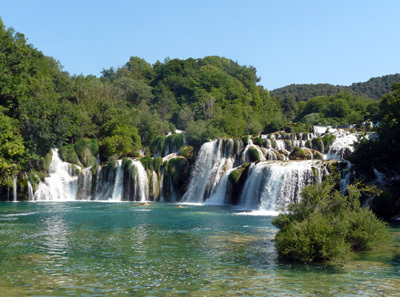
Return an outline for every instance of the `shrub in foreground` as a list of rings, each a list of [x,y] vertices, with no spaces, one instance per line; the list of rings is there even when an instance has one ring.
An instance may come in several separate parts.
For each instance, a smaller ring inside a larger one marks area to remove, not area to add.
[[[279,256],[286,259],[309,263],[341,259],[345,258],[351,251],[359,251],[369,249],[379,244],[387,242],[390,238],[388,229],[384,223],[375,217],[371,210],[361,208],[359,200],[361,193],[358,186],[348,186],[348,196],[344,196],[334,189],[333,179],[329,179],[320,184],[314,184],[303,189],[301,202],[290,205],[287,213],[281,214],[271,222],[280,229],[275,238],[276,246]]]

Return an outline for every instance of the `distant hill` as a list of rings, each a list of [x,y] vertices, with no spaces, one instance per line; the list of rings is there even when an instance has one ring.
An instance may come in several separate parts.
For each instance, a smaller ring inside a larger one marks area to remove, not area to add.
[[[270,91],[271,96],[275,97],[279,96],[284,97],[290,95],[294,97],[296,101],[306,101],[311,98],[318,96],[331,96],[341,92],[346,92],[351,93],[374,100],[378,100],[386,93],[390,92],[393,84],[400,81],[400,74],[393,74],[380,77],[371,78],[366,82],[354,83],[349,86],[344,86],[325,84],[293,84]]]

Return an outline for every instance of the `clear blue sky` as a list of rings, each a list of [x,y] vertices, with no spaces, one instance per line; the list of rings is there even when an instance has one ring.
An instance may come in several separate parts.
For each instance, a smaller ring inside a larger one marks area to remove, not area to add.
[[[400,20],[400,0],[392,0],[224,0],[144,0],[140,1],[62,0],[1,0],[0,15],[5,25],[25,34],[29,42],[44,53],[57,59],[68,73],[100,76],[101,69],[125,65],[130,56],[139,56],[152,64],[158,60],[162,61],[168,56],[172,59],[200,58],[210,55],[223,56],[236,61],[242,65],[254,65],[261,79],[260,83],[270,90],[293,83],[327,83],[344,85],[367,80],[372,77],[400,73],[400,40],[399,36]]]

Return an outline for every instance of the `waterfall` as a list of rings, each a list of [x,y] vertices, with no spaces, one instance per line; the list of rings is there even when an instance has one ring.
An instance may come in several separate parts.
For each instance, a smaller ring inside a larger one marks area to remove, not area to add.
[[[150,195],[152,199],[153,200],[157,200],[160,194],[159,182],[157,174],[155,171],[152,171],[151,182],[151,188]]]
[[[111,198],[113,194],[114,190],[115,182],[115,169],[111,168],[107,166],[99,166],[97,170],[96,177],[96,186],[94,198],[96,200],[107,200]]]
[[[228,186],[229,182],[228,181],[228,177],[229,175],[235,168],[229,170],[225,173],[221,179],[220,183],[219,183],[215,192],[212,196],[205,201],[205,204],[212,205],[219,205],[226,204]]]
[[[201,203],[215,192],[216,187],[227,170],[231,169],[235,162],[236,152],[234,152],[235,144],[233,139],[221,139],[208,142],[201,146],[198,157],[196,161],[194,169],[192,172],[188,189],[182,198],[182,202],[188,202]]]
[[[52,159],[49,168],[49,177],[46,177],[44,181],[39,183],[37,190],[34,195],[34,200],[55,200],[62,201],[75,200],[78,188],[77,186],[78,176],[75,176],[74,171],[75,165],[72,165],[61,160],[58,154],[58,149],[52,149]],[[81,169],[77,165],[76,168]]]
[[[263,148],[263,150],[258,146],[253,144],[253,142],[250,138],[248,141],[248,145],[245,148],[242,154],[241,163],[250,162],[250,159],[248,155],[248,150],[251,148],[257,150],[258,153],[260,157],[260,160],[266,160],[265,156],[267,155],[266,149]],[[264,150],[266,151],[263,151]]]
[[[249,210],[256,209],[260,210],[277,211],[286,208],[288,204],[299,201],[301,191],[305,186],[315,182],[318,175],[322,174],[319,168],[321,165],[321,161],[301,161],[279,162],[267,161],[251,165],[249,176],[244,186],[240,199],[240,205],[245,209]],[[314,171],[319,172],[314,175]]]
[[[33,188],[31,183],[28,179],[27,183],[28,185],[28,197],[29,201],[32,201],[34,196]]]
[[[77,200],[91,200],[92,198],[92,167],[90,167],[82,169],[81,173],[78,178],[78,187]]]
[[[132,162],[135,167],[137,171],[137,173],[135,177],[135,186],[136,184],[135,193],[135,201],[142,201],[140,202],[148,201],[149,193],[149,187],[147,174],[141,162],[137,160],[133,160]]]
[[[123,177],[122,160],[118,160],[117,163],[116,173],[115,178],[114,186],[111,198],[110,200],[116,201],[120,201],[122,200],[123,186]]]
[[[13,201],[16,202],[17,200],[17,179],[16,175],[13,179]]]
[[[358,140],[357,134],[353,133],[350,133],[343,130],[340,130],[333,134],[337,137],[330,147],[327,155],[327,159],[337,160],[341,160],[342,159],[351,153],[355,151],[355,145]]]

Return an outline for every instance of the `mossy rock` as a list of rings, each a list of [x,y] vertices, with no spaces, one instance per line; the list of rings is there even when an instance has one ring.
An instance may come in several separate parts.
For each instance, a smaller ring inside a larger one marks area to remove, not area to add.
[[[193,146],[182,146],[179,151],[179,155],[184,157],[188,160],[190,160],[194,158],[194,150]]]
[[[251,163],[252,162],[260,161],[261,159],[259,151],[255,148],[254,147],[250,147],[248,150],[248,155]]]
[[[74,147],[77,155],[81,163],[86,167],[94,166],[96,163],[96,158],[94,157],[98,156],[99,152],[99,147],[98,140],[96,139],[85,139],[87,140],[82,140],[77,142]]]
[[[289,153],[288,151],[284,150],[280,150],[277,152],[285,157],[288,157]]]
[[[277,144],[275,140],[271,139],[271,146],[273,149],[277,149],[278,145],[277,147]]]
[[[74,164],[70,164],[69,166],[69,170],[68,170],[70,175],[73,176],[79,176],[80,172],[80,169]]]
[[[311,140],[307,140],[305,144],[305,147],[311,149],[312,149],[313,146]]]
[[[169,174],[172,178],[172,182],[175,188],[181,188],[182,185],[185,184],[189,176],[189,170],[190,168],[189,163],[185,157],[179,156],[179,157],[171,159],[168,161],[168,165],[164,167],[164,174]]]
[[[264,141],[263,139],[262,147],[269,149],[271,149],[270,140],[269,142],[266,138]]]
[[[259,137],[254,137],[252,140],[255,145],[261,146],[263,142],[263,140]]]
[[[163,152],[165,140],[166,140],[166,137],[161,137],[163,136],[159,137],[152,142],[150,146],[150,149],[153,154],[159,153],[160,155]]]
[[[250,163],[244,163],[243,165],[236,169],[231,172],[228,177],[229,182],[233,185],[236,185],[239,181],[242,175],[242,174],[249,164]]]
[[[296,146],[292,152],[291,152],[289,156],[289,160],[305,160],[310,159],[307,156],[306,151],[301,148],[297,147]]]
[[[164,154],[167,147],[172,149],[173,148],[179,148],[183,146],[184,144],[184,135],[180,133],[181,134],[174,134],[167,136],[164,142],[163,150]],[[172,151],[169,151],[169,153],[172,153]]]
[[[130,168],[131,167],[133,163],[131,159],[124,157],[122,160],[122,167],[124,172],[129,172]]]
[[[249,137],[248,136],[244,136],[243,138],[242,136],[242,141],[244,145],[248,145],[249,141]]]
[[[324,144],[321,138],[314,138],[312,141],[312,148],[322,153],[324,153],[325,149],[324,148]]]
[[[153,171],[153,159],[149,157],[144,157],[140,159],[140,161],[142,164],[145,170],[149,170]]]
[[[81,163],[75,150],[75,148],[73,144],[69,144],[69,145],[64,146],[59,149],[60,156],[63,161],[66,162],[77,165],[81,167],[83,167],[82,163]]]
[[[327,134],[322,137],[322,141],[324,146],[325,153],[326,152],[330,149],[329,148],[334,141],[335,141],[336,137],[336,136],[331,134]]]
[[[157,157],[153,158],[153,170],[157,172],[159,175],[160,173],[160,171],[163,164],[163,159],[160,157]]]
[[[323,154],[321,152],[311,149],[307,150],[312,154],[314,160],[323,160]]]
[[[117,164],[117,160],[114,156],[113,158],[109,158],[109,159],[106,164],[106,165],[109,169],[114,170],[118,167]]]

